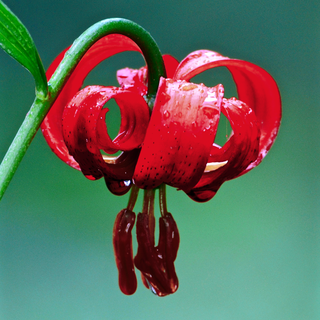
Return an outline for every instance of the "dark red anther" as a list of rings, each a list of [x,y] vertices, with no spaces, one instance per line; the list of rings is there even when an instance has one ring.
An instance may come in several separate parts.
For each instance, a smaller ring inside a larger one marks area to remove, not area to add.
[[[167,212],[164,216],[159,219],[159,226],[160,230],[159,235],[159,241],[157,249],[159,258],[162,257],[163,264],[166,271],[166,276],[168,284],[170,288],[170,293],[174,293],[178,288],[178,279],[175,271],[174,262],[177,256],[179,245],[180,238],[177,226],[171,214],[172,213]]]
[[[178,280],[175,272],[174,263],[179,245],[179,233],[175,222],[170,213],[168,213],[163,217],[160,218],[160,225],[159,244],[156,248],[154,245],[154,217],[144,213],[139,213],[137,219],[137,223],[136,227],[137,231],[138,251],[136,256],[134,259],[135,266],[141,271],[142,275],[143,283],[148,285],[153,292],[159,296],[164,296],[175,292],[178,287]]]
[[[137,281],[134,269],[133,257],[132,242],[132,236],[131,232],[134,225],[135,219],[135,213],[127,209],[122,209],[118,214],[116,218],[113,230],[113,241],[114,251],[116,263],[118,269],[119,277],[119,285],[120,289],[124,294],[129,295],[133,294],[136,290],[137,286]]]
[[[135,266],[146,276],[152,277],[153,269],[153,262],[157,257],[157,255],[154,246],[154,222],[150,224],[150,220],[154,220],[154,216],[143,213],[139,213],[137,217],[136,230],[137,235],[138,249],[137,254],[134,259]]]

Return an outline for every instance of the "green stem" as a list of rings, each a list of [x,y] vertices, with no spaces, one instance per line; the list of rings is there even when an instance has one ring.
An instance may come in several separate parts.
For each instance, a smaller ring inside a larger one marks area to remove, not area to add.
[[[1,199],[6,190],[30,144],[40,125],[42,121],[46,114],[46,111],[51,105],[49,100],[43,100],[36,98],[29,111],[26,117],[16,135],[7,152],[0,166],[0,199]]]
[[[95,24],[87,30],[77,39],[69,50],[51,78],[48,85],[49,91],[46,98],[38,94],[30,110],[15,137],[0,166],[0,199],[2,198],[25,153],[44,118],[78,63],[90,47],[97,41],[103,37],[110,34],[122,34],[132,39],[140,48],[145,58],[148,68],[149,73],[147,98],[149,106],[152,108],[155,96],[158,88],[159,80],[161,76],[166,77],[162,56],[155,41],[147,31],[132,21],[118,18],[104,20]],[[45,91],[40,89],[39,91]]]
[[[160,77],[166,77],[165,69],[161,53],[155,41],[147,31],[135,23],[125,19],[115,18],[101,21],[92,26],[79,37],[73,44],[66,54],[64,58],[51,78],[49,84],[49,90],[54,98],[61,89],[68,78],[75,68],[79,61],[90,47],[97,41],[103,37],[110,34],[122,34],[132,39],[141,49],[148,67],[148,99],[150,100],[154,99],[158,88]]]

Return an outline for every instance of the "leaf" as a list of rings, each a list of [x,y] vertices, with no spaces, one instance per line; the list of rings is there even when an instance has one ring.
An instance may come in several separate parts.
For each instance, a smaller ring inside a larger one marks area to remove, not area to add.
[[[0,0],[0,47],[28,70],[35,78],[37,95],[45,97],[47,94],[47,82],[44,68],[33,40],[28,31],[21,21],[17,18],[5,4]]]

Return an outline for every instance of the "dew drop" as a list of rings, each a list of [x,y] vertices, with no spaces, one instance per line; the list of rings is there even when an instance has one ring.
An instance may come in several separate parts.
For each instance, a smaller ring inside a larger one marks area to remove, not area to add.
[[[167,110],[166,109],[163,113],[165,119],[168,119],[170,116],[170,112]]]
[[[128,187],[129,185],[130,187],[131,181],[129,180],[124,180],[123,183],[124,181],[124,185]]]

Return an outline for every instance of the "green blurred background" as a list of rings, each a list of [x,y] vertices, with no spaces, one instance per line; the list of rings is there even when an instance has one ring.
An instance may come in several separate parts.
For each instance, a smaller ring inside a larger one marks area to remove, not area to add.
[[[25,24],[34,39],[46,68],[59,52],[69,45],[90,25],[105,18],[124,17],[139,23],[153,35],[163,53],[169,53],[180,59],[196,49],[210,49],[231,57],[250,61],[264,68],[272,74],[280,88],[283,104],[283,120],[279,135],[273,148],[261,165],[243,177],[226,183],[213,200],[204,204],[193,203],[184,193],[168,188],[168,206],[179,226],[181,241],[176,267],[181,286],[174,295],[163,298],[156,297],[143,287],[140,280],[136,294],[129,297],[123,295],[118,288],[116,267],[114,262],[111,235],[115,215],[126,206],[128,196],[116,197],[108,192],[103,181],[91,182],[56,158],[44,141],[40,133],[36,136],[0,204],[0,319],[8,320],[61,319],[135,319],[292,320],[315,320],[320,318],[319,177],[319,119],[320,49],[319,0],[228,0],[216,1],[164,0],[155,2],[144,0],[92,1],[60,0],[6,0],[7,4]],[[34,98],[34,84],[31,75],[11,58],[0,51],[0,157],[3,157]],[[136,53],[127,53],[106,61],[91,73],[86,83],[99,84],[115,84],[115,70],[124,67],[140,67],[144,60]],[[235,94],[229,75],[223,70],[208,72],[197,80],[213,85],[220,82],[225,84],[227,97]],[[136,211],[142,206],[140,198]]]

